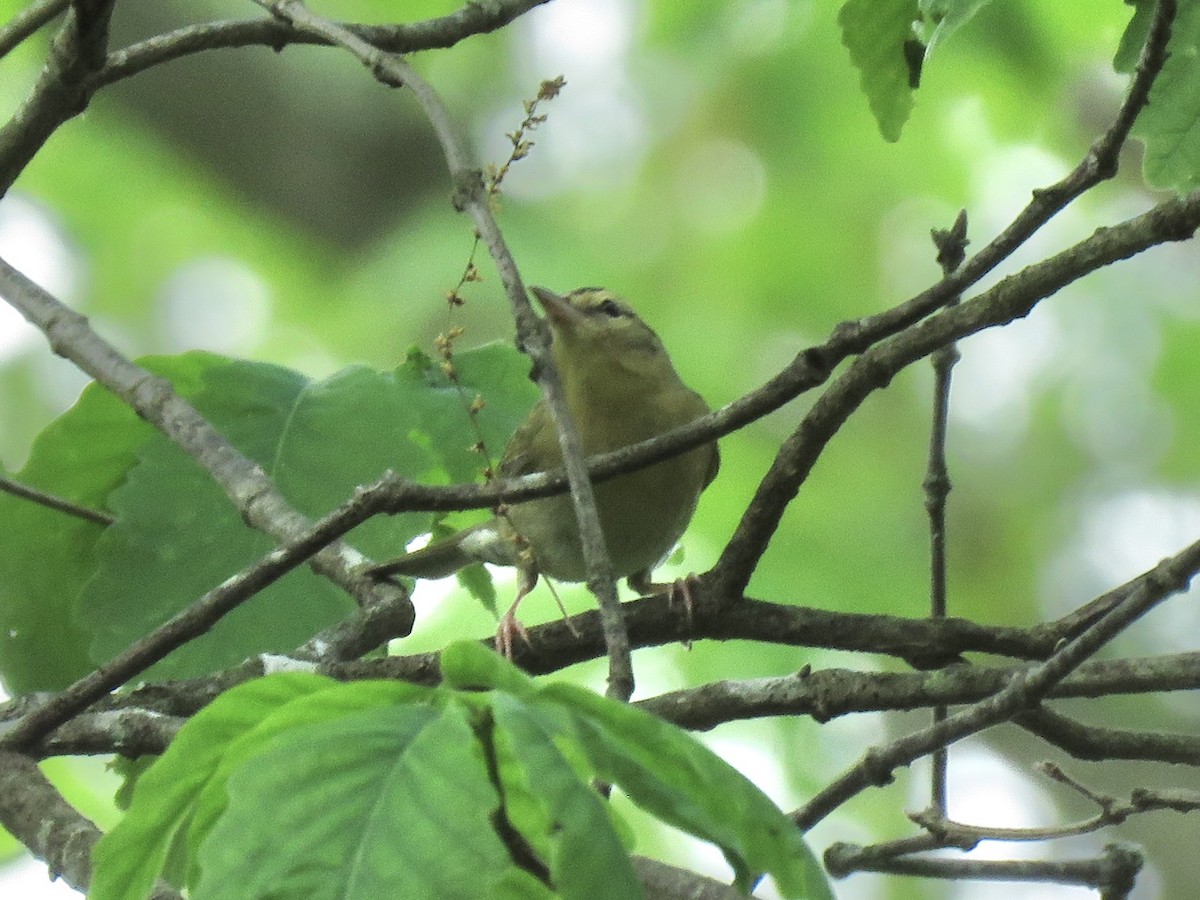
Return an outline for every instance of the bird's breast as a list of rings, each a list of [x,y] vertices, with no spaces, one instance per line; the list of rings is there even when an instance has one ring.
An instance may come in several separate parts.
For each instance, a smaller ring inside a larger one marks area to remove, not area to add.
[[[596,502],[607,549],[618,578],[651,568],[665,557],[682,535],[692,517],[712,464],[713,447],[705,446],[642,469],[601,482],[595,486]],[[608,383],[585,398],[568,396],[587,456],[607,452],[647,440],[707,414],[707,403],[675,379],[670,391],[621,391],[619,384]],[[563,581],[585,581],[586,571],[574,511],[569,494],[513,506],[511,514],[514,527],[531,543],[541,573]]]

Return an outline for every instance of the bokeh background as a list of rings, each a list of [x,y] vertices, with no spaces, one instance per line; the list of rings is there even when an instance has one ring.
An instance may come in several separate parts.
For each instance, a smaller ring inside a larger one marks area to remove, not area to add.
[[[989,5],[928,64],[913,115],[899,144],[881,140],[839,37],[835,3],[800,0],[554,0],[498,33],[412,58],[443,96],[482,163],[506,159],[511,133],[541,80],[562,74],[568,84],[505,183],[500,221],[527,281],[560,289],[600,283],[627,295],[664,338],[686,380],[718,406],[755,387],[840,321],[887,309],[938,278],[929,232],[967,209],[974,244],[986,243],[1025,203],[1032,189],[1060,178],[1108,123],[1125,85],[1110,63],[1130,11],[1123,3],[1009,1]],[[446,324],[445,292],[454,286],[471,246],[470,225],[449,206],[449,180],[431,132],[410,96],[381,87],[349,56],[323,48],[213,50],[115,83],[53,137],[0,204],[0,255],[91,318],[96,328],[130,355],[202,348],[281,363],[320,377],[352,362],[391,368],[413,344],[427,349]],[[1191,243],[1157,250],[1071,286],[1013,326],[965,340],[954,386],[951,426],[950,575],[952,613],[990,623],[1026,625],[1061,614],[1195,539],[1200,526],[1199,254]],[[826,608],[920,616],[927,609],[927,529],[922,497],[932,377],[922,364],[873,397],[837,436],[789,511],[749,589],[754,597]],[[870,744],[920,724],[925,718],[865,715],[817,726],[807,721],[726,725],[703,737],[788,808],[802,802]],[[1033,738],[1006,726],[964,743],[952,752],[952,813],[965,820],[1017,827],[1071,820],[1093,812],[1081,800],[1030,772],[1031,762],[1055,755]],[[6,306],[0,306],[0,463],[18,470],[36,433],[75,399],[85,380]],[[812,401],[808,397],[722,441],[722,474],[705,495],[677,569],[701,570],[712,564],[777,448]],[[636,654],[640,696],[716,678],[784,674],[806,665],[896,668],[891,660],[786,648],[706,643]],[[1087,855],[1117,837],[1145,843],[1151,863],[1135,897],[1184,897],[1200,825],[1163,812],[1109,832],[1037,847],[983,845],[987,855]],[[1151,205],[1132,146],[1121,175],[1054,220],[1003,270],[1010,271]],[[889,788],[860,796],[811,834],[818,850],[834,840],[872,842],[909,833],[903,810],[924,807],[926,772],[919,767]],[[262,14],[249,1],[160,0],[116,5],[114,47],[195,21]],[[494,622],[472,599],[441,584],[421,589],[418,632],[402,649],[425,649],[489,631]],[[1086,720],[1196,732],[1200,705],[1193,695],[1066,705]],[[1108,651],[1132,655],[1194,649],[1200,618],[1193,596],[1168,602]],[[843,898],[996,898],[1014,888],[856,876],[836,886]],[[479,259],[484,279],[455,318],[469,344],[512,337],[506,304],[487,259]],[[1071,772],[1100,790],[1175,786],[1196,775],[1164,766],[1070,762]],[[344,20],[414,20],[455,10],[447,0],[323,0],[315,10]],[[54,776],[102,824],[113,820],[102,761],[55,761]],[[74,897],[0,838],[0,895]],[[0,110],[8,116],[28,91],[47,47],[44,34],[0,61]],[[722,873],[722,861],[672,835],[647,835],[640,849]],[[1090,891],[1021,886],[1022,898],[1086,897]],[[542,591],[522,608],[529,622],[556,614]],[[602,669],[582,666],[578,676],[597,685]],[[25,4],[0,0],[5,20]],[[580,609],[590,601],[569,589],[567,602]]]

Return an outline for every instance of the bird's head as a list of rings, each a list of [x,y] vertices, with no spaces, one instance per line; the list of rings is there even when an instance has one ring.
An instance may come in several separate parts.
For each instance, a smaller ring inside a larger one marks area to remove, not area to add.
[[[661,341],[651,328],[645,324],[628,303],[608,290],[594,287],[579,288],[562,296],[542,287],[532,287],[531,291],[546,312],[553,337],[553,347],[556,362],[560,369],[597,366],[639,369],[666,355]]]

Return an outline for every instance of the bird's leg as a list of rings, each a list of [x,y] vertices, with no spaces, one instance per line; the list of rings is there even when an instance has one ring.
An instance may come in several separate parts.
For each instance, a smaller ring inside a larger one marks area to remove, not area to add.
[[[573,636],[580,637],[581,633],[574,625],[571,620],[570,616],[559,596],[553,582],[547,577],[546,584],[550,591],[563,618],[564,623]]]
[[[515,600],[499,622],[494,642],[496,651],[509,660],[513,658],[514,637],[519,635],[527,646],[531,646],[527,630],[515,615],[519,605],[526,595],[532,591],[538,581],[538,572],[530,567],[518,566],[518,591]]]

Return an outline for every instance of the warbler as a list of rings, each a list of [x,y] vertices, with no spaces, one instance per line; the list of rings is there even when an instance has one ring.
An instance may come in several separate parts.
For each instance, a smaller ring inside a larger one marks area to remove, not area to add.
[[[662,342],[625,301],[603,288],[584,287],[562,296],[539,286],[530,289],[545,311],[552,337],[551,352],[586,456],[609,452],[654,437],[708,414],[710,406],[680,379]],[[580,582],[588,577],[571,496],[565,494],[513,504],[495,517],[372,569],[376,576],[444,577],[475,561],[518,568],[518,596],[500,624],[496,646],[510,656],[513,632],[526,636],[515,615],[518,604],[535,586],[539,574],[563,582]],[[653,584],[650,573],[674,547],[694,515],[701,492],[718,474],[719,454],[715,441],[642,469],[595,484],[595,499],[607,550],[617,576],[624,577],[631,588],[643,594],[670,591],[674,586]],[[506,478],[563,467],[559,439],[544,399],[537,403],[512,436],[499,463],[500,474]]]

